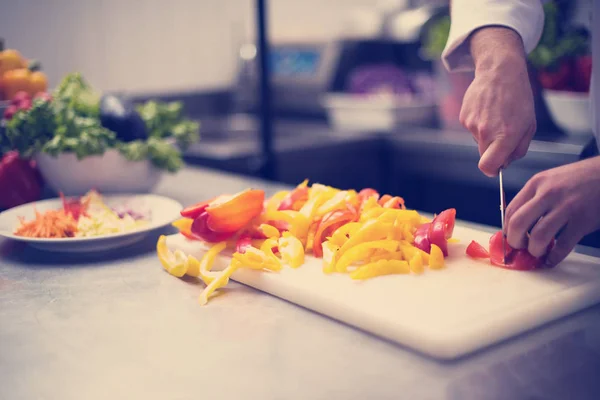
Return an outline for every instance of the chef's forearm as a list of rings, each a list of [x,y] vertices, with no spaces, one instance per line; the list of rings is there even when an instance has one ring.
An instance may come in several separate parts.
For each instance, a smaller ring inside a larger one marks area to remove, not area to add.
[[[522,39],[519,34],[510,28],[494,26],[480,28],[472,34],[469,41],[469,49],[474,63],[475,71],[486,71],[493,70],[503,65],[510,65],[516,68],[524,68],[526,64],[526,55]]]
[[[484,66],[497,61],[504,56],[514,57],[518,60],[524,59],[526,53],[530,51],[537,45],[543,29],[544,15],[541,0],[512,0],[508,2],[499,0],[452,0],[450,4],[451,8],[451,27],[446,47],[442,55],[443,60],[449,70],[472,69],[477,67],[477,63]],[[495,58],[493,51],[499,52]]]

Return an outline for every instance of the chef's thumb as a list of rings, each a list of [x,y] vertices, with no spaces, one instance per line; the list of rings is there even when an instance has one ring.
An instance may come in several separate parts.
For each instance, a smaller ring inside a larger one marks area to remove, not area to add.
[[[499,138],[492,142],[481,156],[478,167],[486,176],[492,177],[497,176],[500,168],[505,166],[510,162],[509,158],[515,149],[515,145],[504,138]]]

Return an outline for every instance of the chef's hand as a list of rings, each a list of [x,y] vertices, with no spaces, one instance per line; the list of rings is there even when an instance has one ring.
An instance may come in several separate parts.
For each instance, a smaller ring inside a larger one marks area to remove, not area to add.
[[[488,176],[496,176],[500,168],[525,156],[536,129],[536,124],[533,97],[528,75],[524,48],[520,36],[511,29],[498,27],[488,27],[475,32],[470,39],[470,48],[475,64],[475,77],[465,94],[460,115],[460,121],[473,135],[478,144],[480,156],[479,169]]]
[[[531,178],[508,206],[506,211],[507,241],[512,248],[527,248],[530,253],[537,257],[544,256],[551,241],[556,237],[555,245],[546,258],[546,264],[554,266],[561,262],[584,236],[600,228],[600,156],[542,172]]]

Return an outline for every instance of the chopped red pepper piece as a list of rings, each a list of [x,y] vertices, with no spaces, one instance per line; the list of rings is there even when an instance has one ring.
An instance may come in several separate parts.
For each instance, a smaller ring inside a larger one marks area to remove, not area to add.
[[[451,238],[454,229],[456,213],[456,209],[452,208],[444,211],[435,217],[429,228],[428,235],[429,243],[437,245],[442,251],[445,257],[448,256],[448,245],[447,241]]]
[[[425,223],[418,227],[414,235],[414,245],[421,250],[429,254],[431,249],[431,242],[429,241],[428,234],[431,223]]]
[[[215,232],[235,232],[247,225],[250,221],[261,213],[263,209],[265,195],[263,190],[248,189],[231,197],[217,199],[209,204],[205,211],[209,216],[207,222],[209,229]]]
[[[379,200],[379,193],[375,190],[371,188],[364,188],[366,189],[362,189],[358,194],[358,197],[360,201],[360,203],[362,203],[371,197],[375,197],[377,201],[378,198]]]
[[[490,258],[490,254],[489,253],[482,245],[477,242],[473,240],[469,245],[466,250],[466,254],[470,257],[475,258]]]
[[[302,206],[309,198],[309,188],[305,186],[301,186],[296,188],[285,197],[282,201],[277,210],[293,210],[298,211]]]

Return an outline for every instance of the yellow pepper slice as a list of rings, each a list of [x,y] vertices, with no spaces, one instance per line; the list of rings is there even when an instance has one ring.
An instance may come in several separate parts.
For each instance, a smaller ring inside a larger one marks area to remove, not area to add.
[[[381,204],[380,206],[375,198],[376,197],[369,197],[361,206],[361,216],[360,221],[363,222],[369,219],[374,218],[370,213],[375,209],[382,209]]]
[[[264,223],[259,225],[258,230],[268,238],[278,238],[280,237],[280,233],[278,229],[271,225]]]
[[[319,206],[314,216],[322,216],[329,212],[333,211],[338,209],[345,208],[347,201],[348,191],[339,191],[332,197]]]
[[[368,259],[369,262],[375,262],[381,260],[404,260],[404,256],[402,252],[400,251],[389,252],[385,250],[381,249],[376,249],[374,253]]]
[[[343,225],[334,231],[332,235],[328,240],[340,247],[348,240],[350,236],[354,235],[362,225],[361,223],[357,222],[350,222]]]
[[[378,260],[380,261],[373,262],[360,267],[349,274],[351,278],[357,280],[364,280],[378,276],[396,274],[406,274],[410,272],[410,270],[408,262],[399,260]]]
[[[218,254],[226,248],[227,244],[226,242],[219,242],[211,247],[205,254],[202,258],[199,263],[198,270],[198,275],[206,285],[209,285],[213,280],[219,276],[219,273],[211,272],[215,260]]]
[[[423,264],[429,264],[430,255],[422,250],[414,246],[410,243],[406,241],[400,241],[400,249],[403,253],[406,260],[411,260],[415,253],[417,253],[421,256]]]
[[[308,200],[299,211],[306,219],[310,221],[314,218],[317,213],[318,208],[328,200],[333,194],[327,190],[323,190],[325,191],[320,191],[313,195],[312,191]]]
[[[424,269],[423,266],[423,261],[421,255],[417,252],[415,252],[409,262],[409,266],[412,272],[416,274],[418,274],[422,273]]]
[[[335,266],[335,257],[336,253],[339,249],[339,247],[335,246],[332,242],[326,241],[322,244],[323,250],[323,272],[327,274],[334,272]]]
[[[304,248],[300,240],[292,235],[288,232],[284,232],[282,237],[277,242],[279,250],[282,260],[292,268],[297,268],[301,266],[304,262],[305,258]]]
[[[449,238],[447,242],[450,243],[460,243],[460,240],[457,238]]]
[[[217,277],[211,281],[199,296],[198,301],[200,305],[206,305],[210,296],[214,291],[227,285],[230,277],[240,266],[239,262],[233,259],[229,266],[219,273]],[[202,258],[204,259],[207,255]]]
[[[260,216],[258,220],[259,223],[267,223],[270,221],[285,221],[289,226],[289,231],[291,233],[302,241],[305,241],[308,233],[308,229],[311,221],[304,216],[304,215],[297,211],[289,210],[285,210],[283,211],[267,211]]]
[[[190,231],[193,221],[193,219],[189,218],[180,218],[173,222],[171,225],[180,231]]]
[[[361,243],[379,240],[386,238],[388,233],[391,228],[391,224],[375,220],[370,220],[363,223],[361,227],[345,242],[338,252],[338,256],[342,257],[345,252]]]
[[[233,259],[239,261],[242,267],[258,270],[263,270],[278,271],[282,268],[281,263],[270,249],[270,256],[260,249],[251,247],[246,249],[245,253],[242,254],[237,252],[233,254]],[[262,246],[266,246],[264,242]]]
[[[367,258],[371,249],[383,249],[390,252],[395,252],[398,248],[399,242],[392,240],[377,240],[373,241],[362,243],[347,249],[345,253],[341,254],[342,248],[338,251],[339,259],[335,264],[335,269],[339,272],[347,272],[348,267],[352,264]]]
[[[168,248],[166,242],[166,236],[162,235],[158,239],[156,247],[157,255],[164,269],[170,274],[177,277],[182,277],[186,272],[186,255],[182,251],[178,249],[174,252],[171,252]]]
[[[432,243],[430,253],[429,266],[433,269],[439,269],[443,268],[445,263],[444,256],[442,251],[437,245],[433,244]]]
[[[199,277],[200,275],[200,261],[192,255],[188,255],[188,256],[185,262],[186,262],[186,275],[194,277]]]

